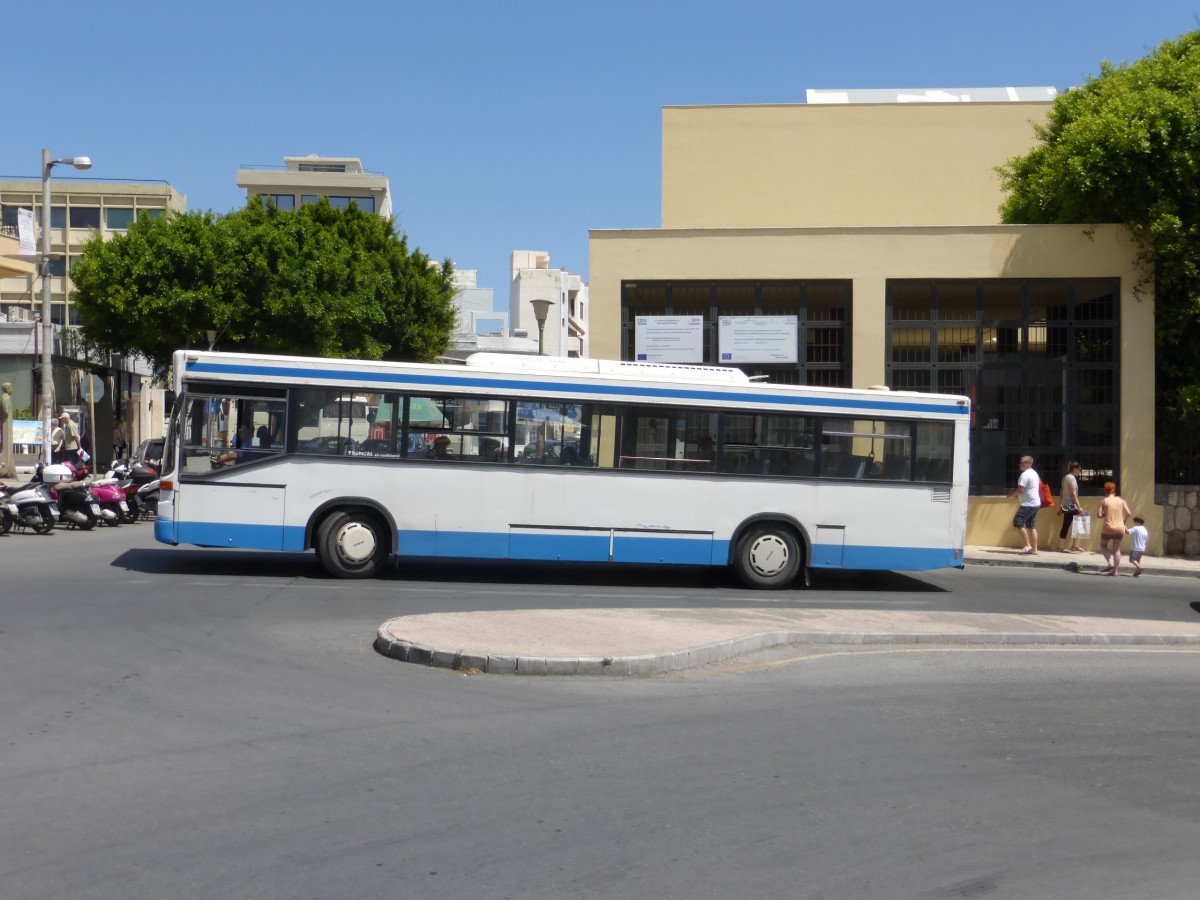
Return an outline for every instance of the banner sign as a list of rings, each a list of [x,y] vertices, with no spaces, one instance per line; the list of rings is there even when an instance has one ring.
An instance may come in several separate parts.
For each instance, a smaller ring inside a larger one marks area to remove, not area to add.
[[[798,362],[798,316],[744,316],[720,317],[718,324],[719,362],[724,363],[769,363],[794,364]]]
[[[37,254],[35,242],[34,217],[32,209],[19,208],[17,221],[19,245],[19,255],[23,257],[35,257]]]
[[[642,362],[683,363],[704,363],[703,339],[704,327],[704,316],[692,316],[637,316],[635,322],[635,360]]]

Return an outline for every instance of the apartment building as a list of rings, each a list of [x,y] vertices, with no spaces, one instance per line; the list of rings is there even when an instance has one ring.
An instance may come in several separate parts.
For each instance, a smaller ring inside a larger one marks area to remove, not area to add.
[[[246,166],[237,170],[236,184],[245,190],[247,199],[258,194],[274,203],[280,210],[292,210],[305,203],[314,203],[324,196],[335,208],[347,208],[353,201],[360,210],[388,217],[392,215],[389,181],[385,175],[365,171],[359,158],[309,155],[302,157],[284,157],[284,166]]]
[[[588,332],[589,300],[588,286],[579,275],[550,266],[550,255],[545,251],[515,251],[510,258],[510,316],[513,328],[527,332],[531,338],[538,338],[544,356],[588,357],[590,348]],[[534,300],[546,300],[550,302],[545,319],[541,324],[538,320],[538,308]]]
[[[186,198],[165,181],[105,181],[56,176],[52,182],[50,227],[51,251],[48,274],[51,290],[51,317],[54,324],[79,325],[78,313],[71,308],[69,271],[82,254],[83,245],[95,232],[104,237],[124,233],[138,215],[160,216],[168,210],[186,212]],[[0,224],[5,232],[15,235],[20,208],[32,209],[38,233],[37,248],[41,249],[42,187],[40,179],[0,179]],[[10,275],[0,268],[0,313],[5,314],[18,310],[30,315],[41,312],[41,286],[32,266]]]

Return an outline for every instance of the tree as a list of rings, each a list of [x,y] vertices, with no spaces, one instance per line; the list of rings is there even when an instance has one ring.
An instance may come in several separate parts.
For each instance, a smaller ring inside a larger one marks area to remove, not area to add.
[[[71,275],[85,340],[109,352],[143,355],[159,367],[167,367],[174,349],[207,345],[206,331],[216,330],[221,350],[375,359],[428,360],[443,351],[454,323],[452,264],[433,264],[420,250],[409,251],[407,237],[397,234],[391,222],[353,207],[335,210],[325,200],[286,212],[257,200],[225,216],[196,212],[153,218],[141,215],[124,236],[90,239]]]
[[[1127,223],[1137,241],[1140,260],[1155,291],[1158,404],[1176,418],[1200,417],[1200,90],[1200,30],[1164,43],[1150,55],[1126,65],[1102,64],[1099,76],[1057,97],[1045,126],[1036,126],[1037,145],[1027,154],[1010,160],[998,170],[1008,195],[1000,210],[1006,223]]]

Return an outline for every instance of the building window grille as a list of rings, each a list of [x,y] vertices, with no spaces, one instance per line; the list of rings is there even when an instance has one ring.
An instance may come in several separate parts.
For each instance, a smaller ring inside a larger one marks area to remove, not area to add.
[[[887,382],[892,389],[964,394],[972,400],[970,490],[975,495],[1005,494],[1017,483],[1020,456],[1031,455],[1041,476],[1056,488],[1068,461],[1076,458],[1083,466],[1081,493],[1096,496],[1119,469],[1117,349],[1119,345],[1119,279],[890,280],[887,285]]]

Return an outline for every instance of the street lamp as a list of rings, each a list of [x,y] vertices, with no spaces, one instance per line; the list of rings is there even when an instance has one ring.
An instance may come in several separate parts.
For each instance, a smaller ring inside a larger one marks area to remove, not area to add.
[[[544,299],[536,299],[531,301],[538,326],[539,338],[539,356],[543,355],[543,343],[544,329],[550,307],[553,305],[552,301]]]
[[[51,431],[53,397],[52,358],[53,325],[51,319],[51,295],[49,277],[51,242],[50,232],[51,226],[50,184],[51,170],[56,165],[65,164],[81,170],[89,169],[92,165],[90,158],[85,156],[52,160],[50,150],[45,147],[42,152],[42,309],[41,313],[43,338],[41,350],[42,370],[43,443],[43,462],[50,465],[52,458]],[[64,325],[66,311],[64,305]]]

